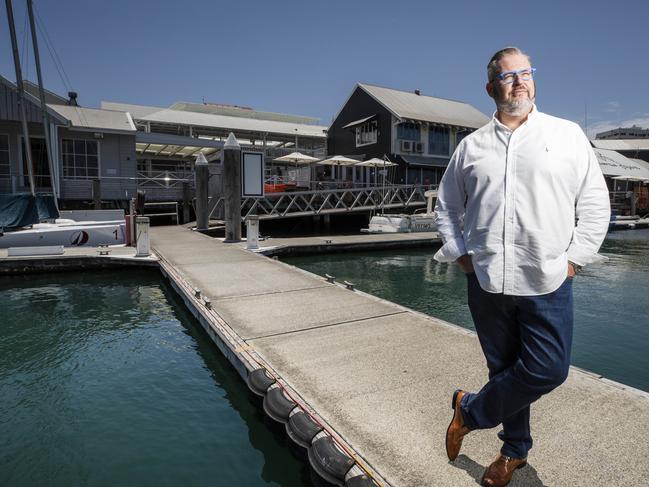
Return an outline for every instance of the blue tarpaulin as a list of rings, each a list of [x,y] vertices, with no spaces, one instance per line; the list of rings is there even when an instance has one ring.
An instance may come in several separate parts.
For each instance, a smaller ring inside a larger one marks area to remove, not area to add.
[[[36,194],[36,202],[38,214],[40,220],[55,219],[59,217],[59,213],[56,207],[54,196],[50,194]]]
[[[25,192],[25,194],[0,194],[0,228],[10,229],[28,226],[38,223],[42,220],[57,218],[59,215],[56,209],[52,195],[40,195],[34,196]]]

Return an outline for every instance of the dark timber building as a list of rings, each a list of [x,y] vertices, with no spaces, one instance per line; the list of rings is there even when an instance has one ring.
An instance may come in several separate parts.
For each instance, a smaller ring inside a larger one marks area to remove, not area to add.
[[[408,92],[359,83],[336,116],[328,132],[328,154],[338,154],[365,159],[387,156],[389,160],[399,164],[395,183],[421,184],[437,184],[441,178],[456,146],[465,136],[488,122],[489,118],[472,106],[466,103],[423,95],[418,91]],[[362,176],[355,173],[354,177],[357,183]]]

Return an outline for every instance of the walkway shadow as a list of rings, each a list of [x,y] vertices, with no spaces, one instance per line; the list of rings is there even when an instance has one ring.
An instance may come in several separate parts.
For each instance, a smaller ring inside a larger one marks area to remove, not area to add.
[[[529,464],[514,473],[514,475],[508,487],[546,487],[540,479],[534,467]],[[454,462],[448,462],[455,467],[464,470],[472,477],[476,484],[480,485],[486,466],[481,465],[465,455],[461,454]]]

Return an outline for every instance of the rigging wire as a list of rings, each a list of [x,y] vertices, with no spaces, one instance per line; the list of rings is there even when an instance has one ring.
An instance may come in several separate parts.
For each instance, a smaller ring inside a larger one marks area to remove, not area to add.
[[[34,7],[35,19],[35,23],[44,41],[56,68],[60,78],[64,86],[68,92],[73,91],[72,85],[61,60],[48,33],[44,23],[41,18],[37,10]],[[82,125],[89,126],[88,122],[82,111],[75,105],[73,105]]]
[[[60,58],[50,38],[44,23],[36,9],[34,9],[36,17],[36,24],[44,39],[53,60],[62,82],[68,91],[73,91],[72,85],[66,73]]]

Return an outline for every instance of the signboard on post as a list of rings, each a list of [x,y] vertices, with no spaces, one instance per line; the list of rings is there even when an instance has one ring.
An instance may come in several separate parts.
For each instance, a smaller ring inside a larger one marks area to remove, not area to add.
[[[242,198],[262,198],[264,195],[264,174],[265,170],[264,163],[264,157],[263,153],[255,152],[248,152],[242,151],[241,156],[241,194]]]

